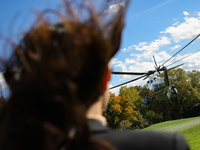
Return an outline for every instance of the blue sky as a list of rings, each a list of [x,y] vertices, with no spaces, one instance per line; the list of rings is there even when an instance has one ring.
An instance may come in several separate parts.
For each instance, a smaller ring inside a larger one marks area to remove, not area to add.
[[[121,48],[119,52],[111,62],[114,71],[121,71],[146,72],[151,69],[153,70],[155,66],[153,62],[152,57],[154,55],[158,64],[161,64],[177,52],[189,42],[196,36],[200,33],[200,4],[198,0],[157,0],[153,1],[143,0],[132,0],[129,7],[126,18],[126,25],[124,29],[122,41]],[[199,59],[200,53],[197,53],[180,62],[176,64],[186,63],[180,68],[187,70],[200,70],[200,63]],[[200,49],[200,40],[198,39],[191,44],[181,52],[173,59],[165,64],[167,65],[187,55]],[[125,75],[121,76],[113,75],[110,83],[110,87],[114,86],[133,79],[138,76],[131,76]],[[128,86],[141,85],[146,84],[146,81],[139,80],[137,81],[126,85]],[[120,88],[117,88],[109,91],[117,94]],[[173,65],[169,67],[173,67]]]
[[[200,34],[200,4],[199,0],[152,0],[154,1],[146,0],[131,0],[127,13],[125,21],[125,26],[122,39],[121,47],[117,55],[110,61],[114,71],[123,71],[146,72],[151,69],[154,69],[154,65],[151,57],[154,55],[159,65],[174,54],[190,41],[197,35]],[[59,1],[53,0],[19,0],[15,1],[11,0],[0,0],[0,33],[4,35],[13,35],[17,32],[25,30],[32,22],[34,17],[33,12],[36,10],[42,10],[46,8],[59,8]],[[199,62],[200,53],[197,53],[184,60],[185,65],[182,66],[183,69],[188,70],[194,70],[192,69],[200,70],[200,60]],[[197,39],[172,60],[168,64],[187,55],[200,49],[200,41]],[[111,87],[130,80],[137,77],[135,76],[121,76],[113,75],[109,86]],[[146,83],[142,79],[137,81],[127,85],[127,86],[136,85],[142,85]],[[110,91],[117,94],[119,87]],[[109,6],[110,10],[116,7]],[[0,82],[3,82],[3,80],[0,75]],[[2,42],[0,45],[2,48]]]

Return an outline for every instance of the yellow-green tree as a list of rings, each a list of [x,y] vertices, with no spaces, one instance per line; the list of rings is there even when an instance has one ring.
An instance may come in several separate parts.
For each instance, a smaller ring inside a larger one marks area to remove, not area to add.
[[[121,96],[115,96],[115,94],[111,94],[110,97],[107,107],[104,111],[103,113],[107,120],[108,126],[110,126],[112,128],[117,129],[115,128],[120,128],[121,125],[119,124],[126,124],[126,128],[130,127],[133,124],[131,123],[137,120],[137,118],[138,114],[136,110],[135,111],[135,107],[128,97],[123,95]],[[125,123],[125,122],[129,122],[130,123]]]
[[[135,107],[134,110],[137,111],[137,119],[132,122],[132,126],[130,127],[135,128],[145,128],[143,127],[147,126],[147,122],[144,118],[145,113],[148,111],[146,106],[143,102],[143,98],[145,97],[146,93],[146,86],[136,86],[132,87],[134,86],[127,87],[125,86],[120,88],[119,95],[124,95],[132,102]]]

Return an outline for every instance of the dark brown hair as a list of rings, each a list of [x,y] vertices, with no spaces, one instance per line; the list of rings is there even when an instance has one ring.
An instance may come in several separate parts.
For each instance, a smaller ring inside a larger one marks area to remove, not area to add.
[[[45,19],[46,12],[40,14],[37,21],[30,30],[26,33],[21,41],[13,46],[14,53],[6,63],[4,64],[6,68],[4,76],[11,90],[11,97],[6,103],[1,112],[0,119],[0,150],[19,149],[45,149],[49,150],[65,148],[68,149],[112,149],[112,146],[104,142],[91,140],[89,137],[89,129],[87,124],[87,120],[85,116],[86,110],[95,102],[102,93],[102,83],[103,77],[107,69],[107,65],[111,57],[116,53],[119,48],[124,20],[124,11],[128,1],[124,1],[124,7],[119,7],[117,11],[110,16],[106,14],[105,7],[94,8],[100,4],[94,3],[81,2],[76,0],[72,2],[66,1],[63,5],[65,11],[64,15],[54,10],[47,11],[52,12],[58,16],[59,20],[55,24]],[[79,16],[82,9],[81,13],[86,15]],[[120,0],[115,3],[123,2]]]

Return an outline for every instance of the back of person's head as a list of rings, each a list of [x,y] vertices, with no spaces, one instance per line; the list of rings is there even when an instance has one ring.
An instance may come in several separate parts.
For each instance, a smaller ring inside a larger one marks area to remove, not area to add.
[[[69,149],[112,149],[112,147],[103,142],[91,140],[87,123],[86,112],[89,107],[98,100],[98,98],[104,91],[102,81],[107,68],[108,63],[112,56],[116,53],[120,46],[121,34],[124,22],[124,12],[128,1],[123,2],[120,0],[115,2],[120,3],[117,11],[112,14],[108,14],[104,5],[100,5],[100,1],[95,1],[86,2],[76,1],[70,2],[66,1],[63,5],[65,12],[64,14],[54,10],[49,10],[40,14],[36,22],[17,44],[13,44],[13,54],[10,59],[4,62],[5,70],[4,76],[11,90],[11,96],[1,111],[0,122],[0,150],[19,149],[44,149],[51,150],[64,148]],[[52,23],[45,17],[51,13],[55,14],[58,18],[56,22]],[[108,0],[103,2],[110,2]]]

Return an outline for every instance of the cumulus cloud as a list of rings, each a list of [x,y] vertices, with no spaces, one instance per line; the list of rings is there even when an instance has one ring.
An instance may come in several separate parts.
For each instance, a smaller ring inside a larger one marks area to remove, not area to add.
[[[133,65],[130,65],[128,68],[129,71],[136,72],[148,72],[149,70],[153,70],[154,68],[153,62],[138,62]]]
[[[124,52],[129,52],[127,51],[134,49],[134,45],[129,46],[128,48],[124,48],[120,50]]]
[[[149,51],[154,51],[159,50],[160,45],[161,46],[164,46],[170,44],[171,44],[171,42],[169,38],[165,36],[162,36],[162,37],[153,41],[149,43],[145,42],[142,42],[137,45],[134,45],[135,49],[139,51],[144,51],[142,50]]]
[[[127,71],[127,68],[126,64],[121,61],[117,60],[116,58],[112,58],[110,62],[108,63],[114,68],[118,67],[122,69],[122,71]]]
[[[194,36],[196,36],[199,32],[200,21],[200,17],[195,18],[193,17],[187,18],[189,17],[185,17],[184,20],[186,21],[182,23],[175,27],[175,26],[168,27],[165,31],[161,31],[160,33],[166,33],[170,34],[174,41],[175,42],[177,43],[181,41],[181,40],[194,38]]]
[[[139,61],[141,61],[143,56],[140,54],[136,54],[132,53],[130,56],[134,57],[134,60]]]
[[[171,54],[169,54],[165,51],[161,51],[161,52],[154,54],[155,58],[157,63],[164,61],[165,61],[172,56],[169,55]]]
[[[182,13],[186,16],[190,14],[186,11],[185,11]]]
[[[125,61],[126,64],[133,64],[137,62],[135,60],[130,58],[126,58]]]
[[[121,49],[121,51],[126,52],[127,50],[128,49],[125,48]]]
[[[172,51],[176,49],[181,47],[181,45],[176,45],[172,47],[170,47],[171,51]]]
[[[178,22],[173,23],[173,26],[176,26],[180,24],[180,22],[176,21]]]
[[[199,68],[200,64],[199,58],[200,56],[200,52],[199,52],[195,53],[196,54],[189,56],[191,57],[187,57],[187,56],[191,54],[186,54],[182,56],[180,55],[179,54],[176,58],[176,60],[179,60],[185,57],[186,57],[188,58],[183,59],[181,63],[185,63],[183,67],[183,69],[188,70],[200,70]]]
[[[146,51],[141,54],[133,54],[133,53],[129,56],[133,56],[135,61],[137,62],[146,60],[151,59],[152,59],[153,54],[156,58],[156,61],[159,62],[163,61],[169,58],[170,56],[167,52],[163,51],[156,53],[153,51]]]
[[[119,2],[121,3],[114,4],[109,6],[108,10],[105,11],[106,14],[112,14],[118,12],[121,7],[125,7],[125,6],[124,2]]]

